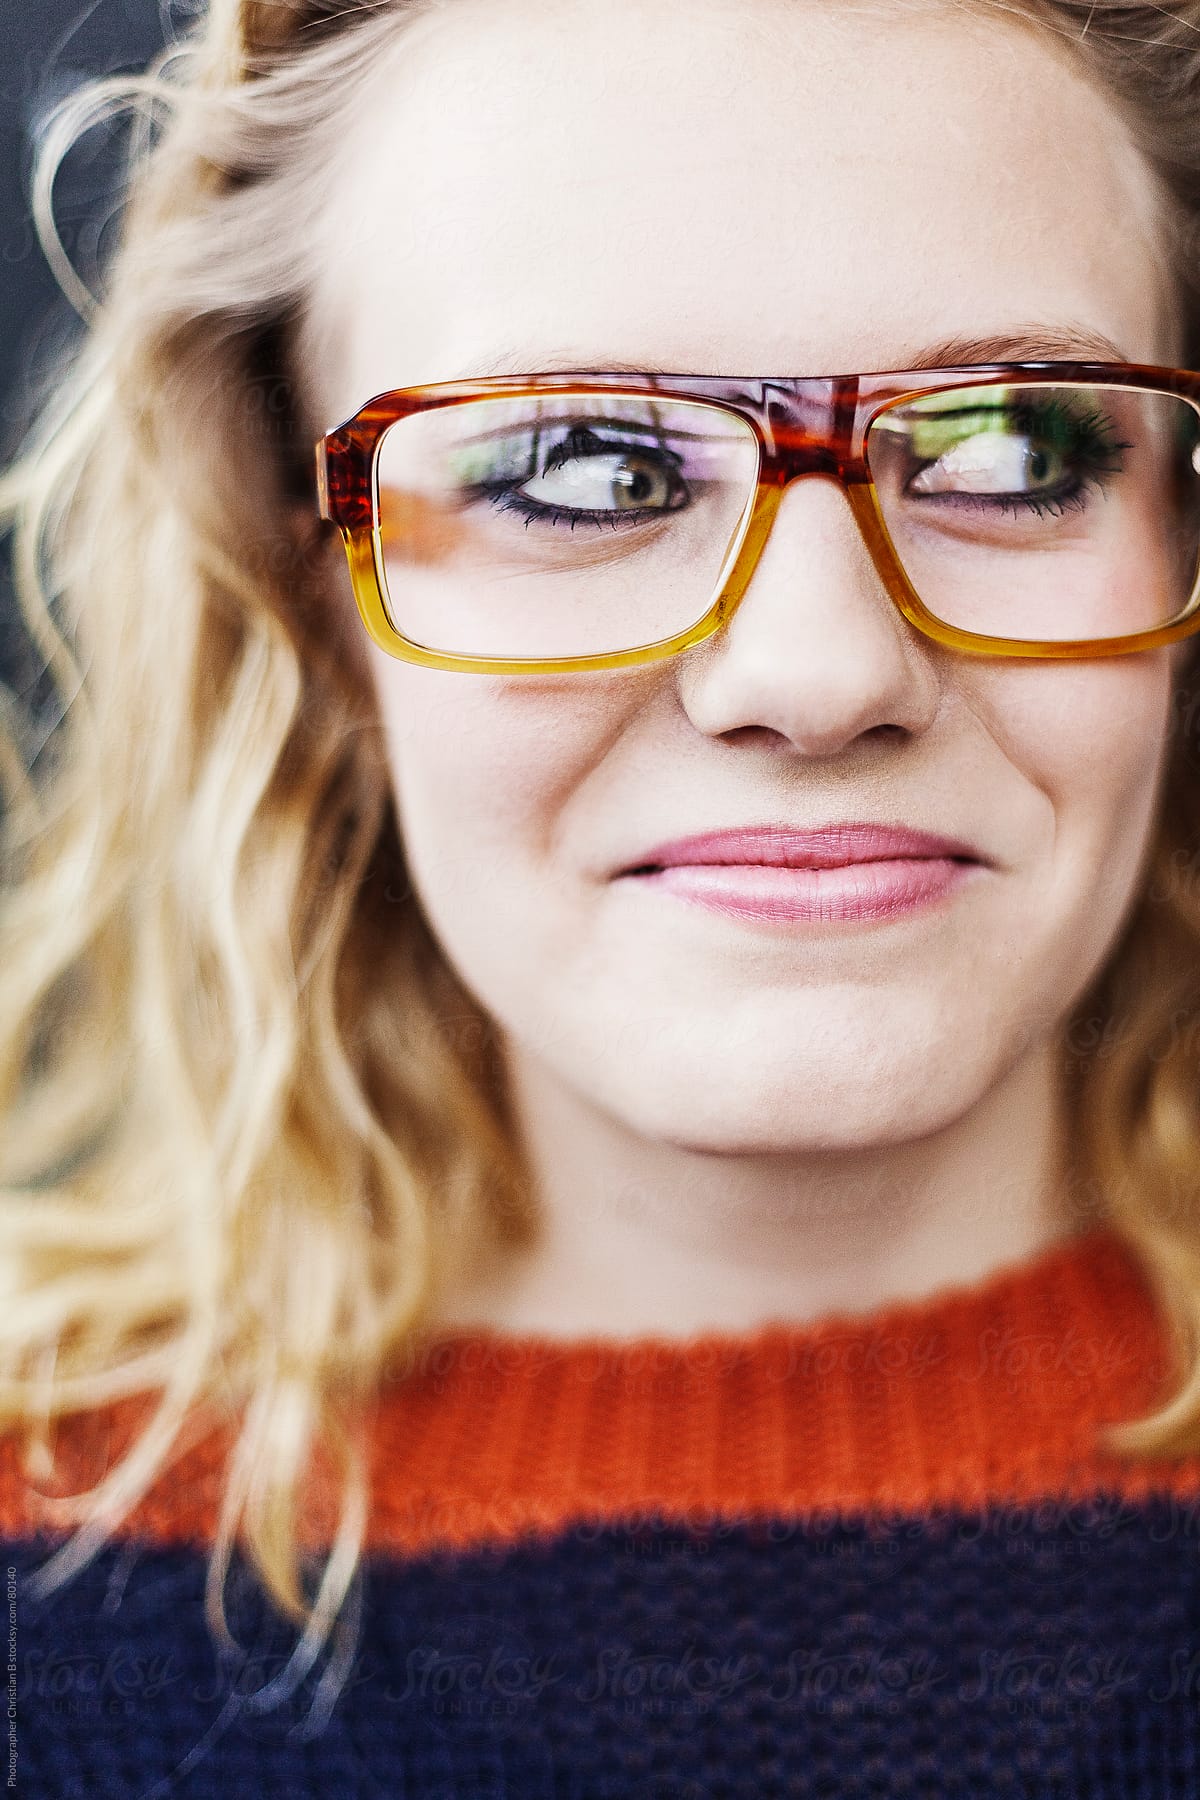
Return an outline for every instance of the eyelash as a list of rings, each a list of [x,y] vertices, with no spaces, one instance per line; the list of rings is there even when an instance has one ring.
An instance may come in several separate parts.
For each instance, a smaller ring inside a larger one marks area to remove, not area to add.
[[[1111,476],[1121,473],[1122,465],[1105,460],[1134,445],[1114,438],[1111,421],[1100,411],[1076,416],[1056,399],[1026,404],[1021,414],[1026,432],[1066,427],[1078,435],[1074,456],[1083,466],[1074,473],[1071,486],[1049,493],[1019,493],[1008,495],[947,494],[929,497],[941,506],[949,505],[961,510],[1060,517],[1068,510],[1084,510],[1089,490],[1104,491]],[[589,525],[615,530],[640,525],[650,518],[661,519],[675,507],[634,509],[619,511],[551,507],[524,497],[513,483],[478,484],[473,493],[490,501],[496,512],[512,512],[525,519],[526,528],[534,521],[551,527]],[[563,461],[565,445],[560,445],[541,472],[545,473]],[[644,455],[646,447],[634,445]]]
[[[649,518],[662,518],[672,510],[684,509],[661,508],[631,509],[621,512],[557,508],[528,500],[514,488],[503,486],[489,487],[483,486],[479,491],[490,499],[497,512],[512,511],[525,518],[526,525],[534,521],[555,525],[569,520],[572,531],[579,522],[618,529],[631,524],[642,524]]]
[[[947,494],[933,497],[940,505],[1019,516],[1022,512],[1042,517],[1050,514],[1061,516],[1067,509],[1078,511],[1086,508],[1088,489],[1103,492],[1111,476],[1121,473],[1123,465],[1104,460],[1135,446],[1115,437],[1111,420],[1099,411],[1078,415],[1054,398],[1045,401],[1029,402],[1013,418],[1021,421],[1017,428],[1032,435],[1039,430],[1068,428],[1078,435],[1073,457],[1084,466],[1074,472],[1071,486],[1054,492],[998,495]]]
[[[555,526],[568,521],[572,530],[579,524],[615,529],[644,524],[648,519],[659,519],[685,507],[628,509],[623,512],[596,509],[562,508],[533,501],[521,495],[517,485],[511,482],[478,483],[471,489],[470,498],[487,498],[497,512],[513,512],[525,519],[527,529],[531,521]],[[650,444],[598,439],[586,424],[576,423],[554,448],[537,474],[544,476],[570,459],[573,448],[585,441],[610,452],[628,450],[649,458],[657,455],[665,471],[679,482],[678,457],[660,455]]]

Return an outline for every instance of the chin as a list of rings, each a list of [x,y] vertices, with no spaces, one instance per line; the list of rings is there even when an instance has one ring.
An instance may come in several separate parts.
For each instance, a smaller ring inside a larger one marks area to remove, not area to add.
[[[789,1071],[776,1064],[770,1069],[729,1068],[716,1061],[664,1081],[661,1071],[625,1066],[621,1092],[594,1096],[598,1102],[644,1136],[703,1153],[723,1155],[826,1153],[884,1147],[917,1138],[950,1124],[979,1097],[962,1069],[951,1086],[913,1062],[889,1071],[879,1069],[874,1057],[849,1065],[813,1064],[806,1059]]]

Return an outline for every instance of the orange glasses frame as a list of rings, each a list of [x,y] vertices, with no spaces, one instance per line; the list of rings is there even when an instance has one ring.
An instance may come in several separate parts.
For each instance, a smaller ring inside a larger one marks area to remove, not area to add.
[[[355,415],[325,435],[315,446],[319,513],[342,531],[357,608],[372,639],[392,656],[430,667],[471,672],[528,673],[630,666],[677,654],[704,641],[729,620],[747,590],[788,483],[802,476],[822,475],[841,484],[883,585],[904,618],[925,636],[947,647],[973,654],[1064,659],[1123,654],[1168,644],[1200,630],[1200,573],[1183,611],[1166,625],[1114,638],[1094,640],[1016,640],[974,633],[946,624],[927,610],[909,580],[888,533],[866,456],[866,436],[876,418],[895,404],[955,387],[1013,384],[1116,386],[1177,395],[1200,412],[1200,372],[1138,364],[1044,361],[963,365],[951,368],[796,378],[745,378],[676,374],[585,371],[466,380],[390,390],[368,401]],[[709,608],[695,624],[668,638],[619,652],[553,659],[507,659],[436,652],[404,637],[388,619],[376,473],[379,444],[387,427],[410,414],[488,397],[541,396],[566,391],[637,397],[649,393],[707,403],[749,422],[759,447],[754,492],[733,539]]]

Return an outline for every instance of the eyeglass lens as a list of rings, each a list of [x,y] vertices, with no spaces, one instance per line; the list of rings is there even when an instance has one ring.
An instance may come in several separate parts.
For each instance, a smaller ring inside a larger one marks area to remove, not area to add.
[[[735,558],[748,521],[759,468],[758,441],[748,420],[704,401],[586,392],[475,399],[408,415],[386,428],[377,454],[378,518],[389,614],[403,636],[434,651],[478,657],[546,659],[620,652],[684,632],[707,612]],[[1186,608],[1200,567],[1200,412],[1180,396],[1131,387],[1023,383],[948,388],[886,406],[867,430],[865,452],[883,523],[908,580],[930,612],[950,626],[1016,640],[1098,640],[1162,626]]]

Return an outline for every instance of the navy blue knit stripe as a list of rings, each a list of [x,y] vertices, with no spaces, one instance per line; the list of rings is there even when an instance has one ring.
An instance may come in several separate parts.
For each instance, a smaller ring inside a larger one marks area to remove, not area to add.
[[[340,1699],[323,1714],[315,1669],[274,1712],[249,1714],[243,1695],[280,1670],[290,1637],[262,1604],[248,1575],[235,1589],[230,1621],[251,1654],[245,1668],[219,1674],[202,1615],[204,1560],[199,1551],[112,1547],[60,1592],[37,1604],[24,1589],[38,1546],[8,1546],[17,1574],[19,1792],[27,1800],[429,1800],[771,1800],[777,1796],[954,1800],[1036,1795],[1039,1800],[1193,1800],[1200,1792],[1200,1511],[1162,1497],[1144,1505],[1102,1496],[1092,1501],[896,1519],[878,1526],[573,1528],[548,1542],[402,1562],[374,1556],[364,1574],[358,1649]]]

